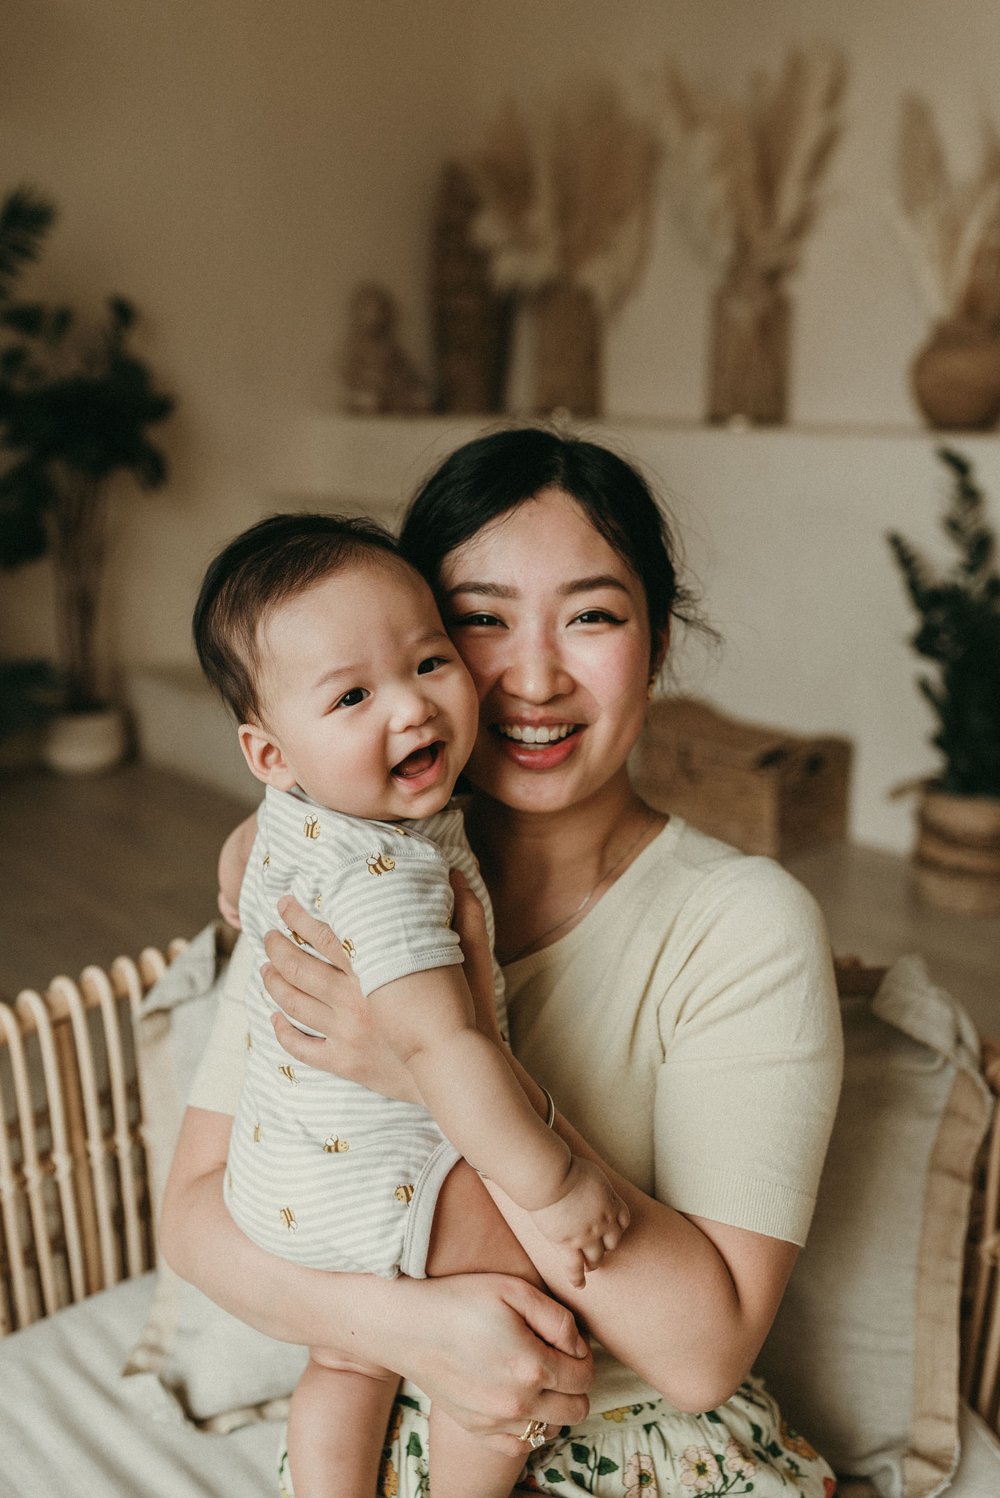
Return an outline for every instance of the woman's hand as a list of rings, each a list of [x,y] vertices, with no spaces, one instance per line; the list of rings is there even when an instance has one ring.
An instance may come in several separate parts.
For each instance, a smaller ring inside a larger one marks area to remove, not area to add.
[[[497,1450],[525,1455],[526,1449],[518,1439],[528,1420],[539,1419],[552,1426],[577,1424],[587,1416],[589,1405],[586,1394],[593,1380],[594,1368],[588,1344],[580,1334],[569,1310],[520,1278],[490,1274],[475,1274],[417,1281],[394,1280],[404,1302],[410,1292],[421,1301],[421,1317],[407,1318],[407,1335],[425,1323],[433,1327],[433,1339],[419,1348],[419,1367],[404,1357],[406,1375],[465,1429],[485,1439]],[[574,1356],[556,1349],[554,1343],[574,1348]]]
[[[421,1101],[409,1073],[379,1035],[344,948],[330,928],[290,896],[278,903],[286,924],[326,960],[320,960],[277,931],[268,932],[264,944],[269,961],[261,971],[265,988],[283,1013],[272,1019],[277,1039],[295,1060],[355,1081],[383,1095],[407,1101]],[[455,898],[454,925],[460,937],[465,958],[465,975],[472,993],[478,1028],[499,1044],[501,1040],[497,1026],[491,952],[482,905],[461,873],[451,875]],[[319,1033],[323,1039],[305,1035],[283,1015]]]
[[[323,957],[313,956],[277,930],[268,933],[263,944],[269,960],[261,970],[265,989],[283,1012],[271,1020],[279,1043],[296,1061],[346,1078],[390,1098],[411,1102],[422,1101],[409,1073],[375,1029],[369,1008],[343,947],[330,928],[289,896],[278,902],[279,911],[289,927]],[[320,1033],[318,1037],[303,1034],[290,1019]]]

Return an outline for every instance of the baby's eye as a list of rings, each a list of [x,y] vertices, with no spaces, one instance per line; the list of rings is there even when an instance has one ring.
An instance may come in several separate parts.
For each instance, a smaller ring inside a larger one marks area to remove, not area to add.
[[[365,689],[359,688],[354,688],[342,695],[335,704],[335,708],[350,707],[358,704],[371,694]]]
[[[448,658],[441,656],[432,656],[421,661],[417,669],[417,674],[427,674],[435,670],[448,663]]]

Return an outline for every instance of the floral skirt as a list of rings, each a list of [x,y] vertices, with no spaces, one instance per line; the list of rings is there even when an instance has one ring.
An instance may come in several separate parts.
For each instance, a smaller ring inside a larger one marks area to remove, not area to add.
[[[837,1486],[831,1469],[804,1437],[789,1428],[781,1418],[776,1404],[758,1379],[748,1378],[723,1407],[700,1415],[678,1412],[657,1399],[592,1415],[580,1425],[563,1428],[547,1445],[528,1454],[520,1488],[567,1498],[582,1492],[602,1498],[736,1498],[750,1493],[759,1498],[834,1498]],[[388,1432],[377,1489],[378,1498],[429,1498],[427,1402],[401,1393]],[[285,1442],[279,1450],[279,1498],[294,1498]]]

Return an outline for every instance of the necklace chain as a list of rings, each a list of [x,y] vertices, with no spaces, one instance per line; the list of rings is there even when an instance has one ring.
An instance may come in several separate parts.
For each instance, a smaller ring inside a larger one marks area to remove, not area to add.
[[[541,942],[573,921],[585,910],[600,888],[618,869],[637,848],[650,829],[651,824],[648,813],[639,834],[610,866],[601,871],[597,880],[576,908],[551,926],[531,938],[527,943],[505,960],[504,966],[518,960]]]

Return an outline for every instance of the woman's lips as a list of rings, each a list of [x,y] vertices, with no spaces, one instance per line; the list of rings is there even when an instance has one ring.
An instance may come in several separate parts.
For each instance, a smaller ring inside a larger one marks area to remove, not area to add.
[[[545,771],[561,766],[575,751],[583,728],[580,724],[554,726],[547,729],[549,742],[538,742],[539,729],[524,725],[496,724],[491,732],[505,759],[519,767],[537,771]],[[510,736],[512,726],[518,733],[517,737]],[[530,738],[526,734],[534,734],[534,741]]]

